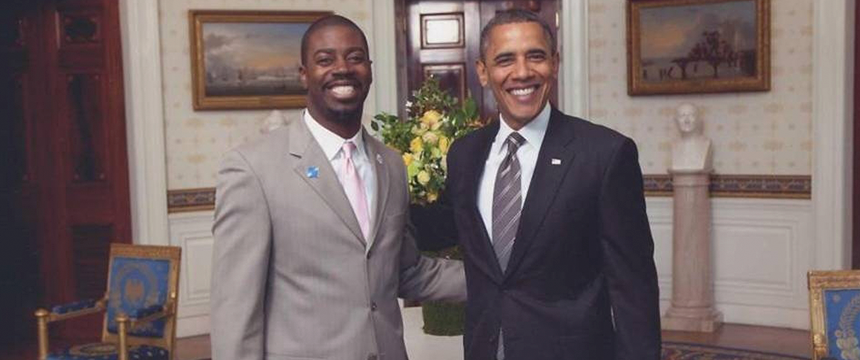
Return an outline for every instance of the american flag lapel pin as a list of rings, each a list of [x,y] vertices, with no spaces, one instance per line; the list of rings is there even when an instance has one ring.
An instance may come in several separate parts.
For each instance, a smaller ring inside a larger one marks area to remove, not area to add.
[[[314,166],[311,166],[307,168],[306,173],[307,177],[312,179],[317,178],[318,178],[319,172],[319,171],[318,167]]]
[[[551,160],[551,164],[554,165],[560,165],[561,163],[561,159],[554,158],[552,159]]]

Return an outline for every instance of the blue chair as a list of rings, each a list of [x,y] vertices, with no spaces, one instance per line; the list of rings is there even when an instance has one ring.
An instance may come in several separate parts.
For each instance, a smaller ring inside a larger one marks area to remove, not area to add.
[[[53,307],[50,311],[43,309],[36,310],[39,339],[39,360],[170,360],[175,342],[175,335],[181,248],[168,246],[151,246],[120,244],[111,244],[106,297],[98,300],[85,300]],[[98,312],[105,312],[101,342],[72,346],[60,352],[48,354],[48,324]]]
[[[860,323],[857,318],[860,313],[860,270],[845,270],[841,271],[812,271],[808,272],[809,301],[811,318],[811,335],[813,355],[813,360],[840,360],[860,358]]]

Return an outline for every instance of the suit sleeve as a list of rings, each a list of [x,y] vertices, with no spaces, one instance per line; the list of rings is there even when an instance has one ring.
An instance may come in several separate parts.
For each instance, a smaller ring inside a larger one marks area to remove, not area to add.
[[[418,247],[417,231],[411,219],[413,217],[407,214],[406,219],[406,228],[400,254],[400,279],[398,295],[403,298],[420,301],[435,300],[454,302],[466,302],[466,284],[464,267],[462,261],[428,257],[420,254]],[[425,237],[441,236],[454,237],[450,229],[446,231],[434,231],[431,226],[420,228]],[[438,220],[446,223],[450,221],[443,216],[449,216],[453,217],[453,213],[446,211],[440,211]],[[405,184],[406,176],[398,180],[404,183],[404,190],[409,186]],[[448,240],[450,245],[456,244],[456,240]],[[409,198],[408,191],[404,198]],[[453,229],[453,225],[449,226]]]
[[[213,231],[214,238],[211,291],[211,337],[213,360],[259,360],[264,358],[264,303],[271,244],[271,222],[267,204],[259,180],[243,156],[237,150],[225,154],[218,176],[215,216]]]
[[[399,296],[407,299],[421,301],[434,300],[452,302],[466,302],[466,287],[464,267],[462,261],[428,257],[420,254],[417,248],[412,224],[407,220],[404,239],[401,247],[400,260],[400,271]]]
[[[649,359],[656,360],[660,358],[660,340],[659,293],[656,270],[653,258],[654,246],[646,211],[642,176],[635,144],[626,138],[612,156],[605,173],[599,203],[601,241],[605,257],[603,272],[607,277],[616,333],[616,359]]]

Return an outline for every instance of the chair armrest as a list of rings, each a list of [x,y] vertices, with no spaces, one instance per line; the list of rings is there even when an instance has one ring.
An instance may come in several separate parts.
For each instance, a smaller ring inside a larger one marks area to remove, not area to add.
[[[47,315],[47,321],[52,322],[65,320],[81,316],[100,312],[105,310],[107,300],[103,298],[104,299],[96,300],[92,299],[74,302],[52,307],[50,312]]]
[[[168,309],[173,309],[172,303],[169,302],[163,305],[155,305],[133,311],[128,315],[129,321],[129,328],[132,329],[140,325],[151,322],[158,319],[173,316],[173,312]]]

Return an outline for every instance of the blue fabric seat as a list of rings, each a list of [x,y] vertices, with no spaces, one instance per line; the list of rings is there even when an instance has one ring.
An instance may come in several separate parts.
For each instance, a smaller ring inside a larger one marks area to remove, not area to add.
[[[111,247],[108,269],[108,282],[105,295],[102,299],[79,301],[46,309],[39,309],[36,313],[40,337],[39,358],[57,360],[114,360],[120,358],[120,353],[126,352],[129,360],[169,360],[175,341],[176,318],[181,251],[180,247],[119,244],[113,243]],[[105,314],[101,342],[73,346],[59,353],[48,354],[48,323],[101,312]],[[127,344],[125,349],[117,348],[119,343]]]
[[[810,294],[811,329],[813,344],[813,360],[848,360],[860,358],[860,270],[841,270],[839,271],[809,271],[808,276],[808,283]]]
[[[46,360],[118,360],[118,354],[116,345],[112,343],[90,343],[92,344],[79,345],[73,346],[60,353],[49,354]],[[169,360],[170,358],[168,351],[160,347],[144,345],[138,346],[129,346],[129,360]]]

